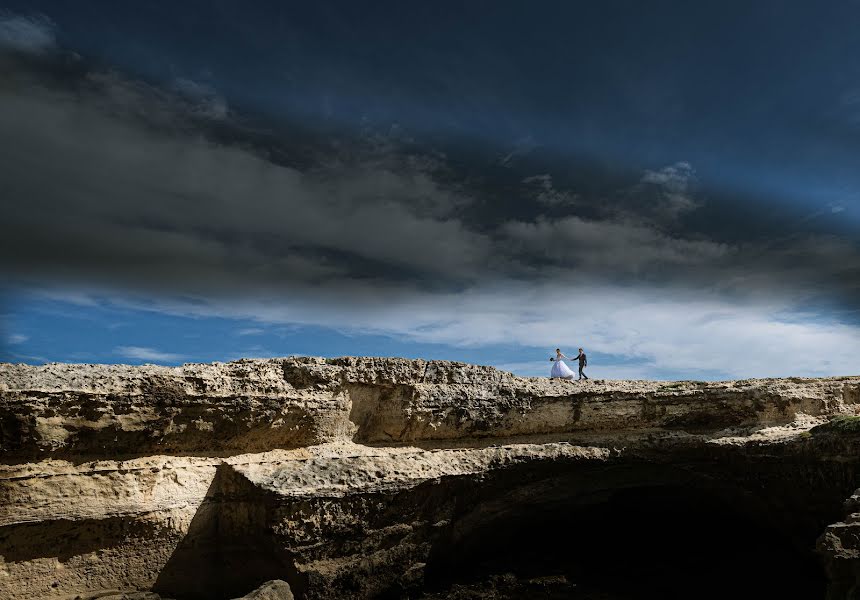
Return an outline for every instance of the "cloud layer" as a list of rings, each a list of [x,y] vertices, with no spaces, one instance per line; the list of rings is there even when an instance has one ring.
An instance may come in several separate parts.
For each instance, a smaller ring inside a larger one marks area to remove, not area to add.
[[[726,224],[695,223],[695,214],[709,202],[692,165],[683,161],[657,168],[640,168],[604,187],[564,185],[551,173],[515,173],[506,187],[488,184],[498,163],[466,164],[449,156],[448,150],[421,144],[398,131],[316,135],[294,129],[266,129],[237,114],[213,86],[180,77],[164,88],[99,68],[55,48],[52,24],[44,19],[0,18],[0,66],[9,76],[0,86],[0,170],[9,203],[0,238],[1,267],[18,286],[41,288],[98,289],[114,302],[179,314],[212,314],[253,318],[263,322],[321,324],[455,345],[516,344],[553,347],[565,340],[672,372],[704,371],[735,376],[846,371],[860,347],[856,320],[860,258],[856,239],[825,232],[741,238],[725,235]],[[118,356],[162,361],[177,357],[151,348],[121,345]],[[532,142],[504,155],[503,171],[510,171],[537,146]],[[810,364],[808,348],[827,348],[828,359]]]
[[[36,16],[25,16],[0,13],[0,47],[8,50],[30,54],[43,54],[55,48],[55,27],[52,21],[46,17],[40,15]]]
[[[119,357],[145,361],[155,363],[174,363],[183,359],[182,355],[160,351],[149,347],[129,346],[120,346],[114,349],[114,353]]]

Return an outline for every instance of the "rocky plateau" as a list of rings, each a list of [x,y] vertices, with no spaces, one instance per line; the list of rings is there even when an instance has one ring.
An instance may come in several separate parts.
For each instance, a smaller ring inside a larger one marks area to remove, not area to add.
[[[0,365],[0,599],[223,600],[236,598],[320,600],[359,598],[407,599],[562,598],[614,600],[632,598],[737,598],[860,599],[860,377],[761,379],[725,382],[569,381],[519,377],[488,367],[441,361],[348,357],[333,359],[293,357],[171,367],[74,364]]]

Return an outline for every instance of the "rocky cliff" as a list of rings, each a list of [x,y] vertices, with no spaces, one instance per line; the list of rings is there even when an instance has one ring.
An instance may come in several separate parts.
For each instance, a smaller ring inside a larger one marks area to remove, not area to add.
[[[860,598],[860,530],[855,490],[860,486],[860,377],[702,382],[579,382],[517,377],[491,368],[450,362],[359,358],[287,358],[177,367],[94,365],[0,366],[0,599],[130,597],[187,600],[236,598],[259,588],[253,597],[342,598],[562,598],[721,597]]]

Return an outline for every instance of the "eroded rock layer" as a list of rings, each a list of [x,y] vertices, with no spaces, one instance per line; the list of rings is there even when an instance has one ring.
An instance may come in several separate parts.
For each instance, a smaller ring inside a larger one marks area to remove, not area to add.
[[[181,600],[238,598],[258,587],[263,595],[288,584],[296,598],[568,597],[572,598],[681,597],[698,581],[697,597],[805,597],[856,598],[860,590],[856,502],[843,503],[860,484],[860,378],[779,379],[726,382],[575,382],[519,377],[490,368],[449,362],[351,358],[290,358],[176,367],[97,365],[0,366],[0,598],[83,598],[135,593]],[[767,584],[762,589],[738,588],[749,574]],[[790,583],[778,575],[788,567],[796,577]]]

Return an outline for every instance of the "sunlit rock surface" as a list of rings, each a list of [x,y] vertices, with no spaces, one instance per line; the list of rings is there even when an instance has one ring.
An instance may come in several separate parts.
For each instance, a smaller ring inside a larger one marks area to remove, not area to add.
[[[176,367],[100,365],[0,366],[0,599],[121,597],[155,599],[307,598],[522,598],[755,597],[856,598],[860,579],[857,500],[844,503],[860,485],[860,377],[768,379],[729,382],[567,381],[517,377],[491,368],[450,362],[346,357],[338,359],[288,358]]]

